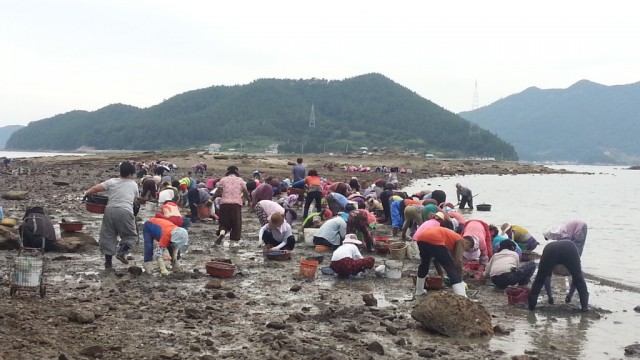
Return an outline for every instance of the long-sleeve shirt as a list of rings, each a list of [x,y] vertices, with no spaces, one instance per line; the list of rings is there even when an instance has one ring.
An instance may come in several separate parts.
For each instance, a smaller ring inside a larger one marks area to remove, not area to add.
[[[271,228],[269,223],[260,228],[259,233],[259,238],[262,239],[263,234],[267,229],[270,230],[274,240],[279,241],[280,244],[271,249],[274,250],[278,250],[285,246],[289,237],[293,235],[292,232],[291,226],[285,221],[279,228]]]
[[[318,230],[315,234],[316,237],[320,237],[325,239],[335,246],[340,245],[341,241],[345,238],[347,225],[345,220],[341,217],[337,216],[325,222]]]
[[[345,258],[358,259],[362,259],[363,257],[360,252],[358,248],[355,244],[345,243],[339,247],[334,251],[332,256],[331,261],[337,261],[341,260]]]
[[[369,230],[369,220],[368,211],[362,209],[358,209],[349,213],[347,224],[347,232],[355,234],[358,230],[362,232],[366,244],[372,243],[372,238],[371,234]]]
[[[587,225],[585,222],[578,220],[573,220],[566,223],[558,225],[550,229],[546,230],[543,234],[546,240],[571,240],[576,246],[580,255],[582,254],[586,239]]]
[[[457,201],[460,201],[462,197],[467,198],[473,197],[472,196],[472,192],[469,188],[461,186],[459,189],[458,187],[456,193],[457,197]]]
[[[519,268],[519,256],[516,252],[506,249],[494,254],[488,263],[485,268],[484,276],[488,277],[500,275],[504,273],[510,272],[512,268]]]
[[[449,229],[442,227],[431,227],[423,231],[414,235],[414,240],[425,242],[434,245],[443,246],[448,249],[452,256],[455,266],[462,277],[463,271],[462,266],[462,262],[464,251],[464,240],[462,236]]]

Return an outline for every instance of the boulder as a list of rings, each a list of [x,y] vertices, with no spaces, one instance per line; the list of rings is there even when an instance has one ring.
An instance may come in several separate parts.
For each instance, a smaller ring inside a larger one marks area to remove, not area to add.
[[[638,343],[629,345],[624,348],[624,352],[625,356],[630,357],[640,357],[640,344],[636,344]]]
[[[9,192],[5,192],[2,196],[3,199],[10,200],[26,200],[28,192],[30,191],[7,191]]]
[[[92,237],[88,235],[84,234],[84,236],[78,236],[62,237],[56,240],[56,251],[61,252],[73,253],[82,252],[92,249],[98,246],[98,242]],[[80,232],[75,234],[81,234]]]
[[[0,250],[12,250],[20,248],[20,238],[17,230],[3,226],[0,226]]]
[[[482,306],[466,298],[446,291],[431,293],[413,309],[411,315],[414,319],[422,324],[424,328],[431,330],[450,337],[477,337],[493,335],[493,327],[491,323],[491,316],[487,310]]]

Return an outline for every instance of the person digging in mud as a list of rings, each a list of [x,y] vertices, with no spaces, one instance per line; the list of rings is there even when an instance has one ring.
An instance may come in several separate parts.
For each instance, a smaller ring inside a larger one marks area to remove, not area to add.
[[[420,253],[421,262],[418,268],[418,272],[416,282],[415,295],[421,295],[426,294],[424,286],[432,257],[443,267],[450,280],[454,294],[466,297],[465,283],[461,280],[463,271],[462,266],[463,253],[472,249],[474,245],[474,240],[470,237],[463,237],[453,231],[443,227],[431,227],[414,235],[414,238],[417,242]]]
[[[588,311],[588,305],[589,295],[586,283],[581,267],[581,263],[579,251],[574,242],[567,240],[560,240],[549,243],[545,246],[538,266],[538,270],[530,292],[528,298],[529,310],[535,311],[539,294],[547,278],[551,276],[552,272],[558,271],[554,269],[557,265],[563,265],[568,273],[572,276],[572,282],[577,289],[579,295],[581,307],[581,311],[585,312]]]
[[[235,166],[229,166],[225,176],[219,182],[214,197],[220,197],[219,216],[219,227],[217,233],[218,238],[215,242],[216,245],[220,245],[227,232],[230,232],[231,245],[237,246],[237,241],[240,240],[242,225],[242,215],[241,210],[244,202],[243,197],[247,199],[249,208],[251,208],[251,197],[247,189],[245,181],[239,175],[239,169]]]
[[[571,240],[576,246],[581,257],[585,245],[588,227],[586,223],[580,220],[574,220],[551,227],[543,233],[545,240]],[[570,303],[577,288],[572,280],[568,294],[565,297],[565,303]],[[551,277],[549,276],[545,282],[545,289],[548,295],[551,296]]]
[[[105,192],[109,199],[104,212],[99,237],[100,252],[105,256],[104,268],[109,269],[113,268],[112,259],[114,255],[124,264],[128,264],[126,257],[128,253],[136,243],[138,237],[134,212],[134,202],[136,202],[139,195],[138,186],[135,180],[135,166],[128,161],[124,161],[119,165],[120,177],[111,179],[93,186],[84,193],[83,200],[84,202],[89,195]],[[118,245],[118,235],[121,239]]]
[[[183,218],[180,213],[180,209],[178,205],[170,201],[166,201],[162,206],[159,212],[154,217],[167,220],[178,226],[182,227],[184,224]]]
[[[266,245],[271,250],[293,250],[295,246],[295,238],[292,232],[291,226],[285,221],[283,214],[276,212],[271,215],[271,216],[267,224],[261,227],[259,233],[259,246]]]
[[[154,267],[154,263],[157,263],[162,275],[168,275],[169,273],[166,267],[163,257],[164,250],[168,250],[171,256],[172,268],[173,272],[179,271],[179,255],[180,251],[184,252],[188,246],[188,234],[186,230],[165,219],[157,218],[151,218],[144,223],[143,228],[144,250],[144,269],[148,274],[152,274]],[[154,241],[158,241],[158,246],[154,252]]]
[[[346,278],[357,275],[367,269],[373,269],[376,260],[372,257],[363,258],[357,246],[362,245],[362,242],[358,240],[355,234],[346,234],[343,244],[334,251],[331,260],[330,267],[339,277]]]
[[[516,251],[516,243],[509,239],[506,239],[499,243],[499,251],[492,256],[485,269],[483,276],[490,279],[495,286],[500,289],[504,289],[508,286],[513,285],[518,285],[522,286],[528,284],[536,268],[535,262],[531,261],[521,265],[519,259],[519,255]]]

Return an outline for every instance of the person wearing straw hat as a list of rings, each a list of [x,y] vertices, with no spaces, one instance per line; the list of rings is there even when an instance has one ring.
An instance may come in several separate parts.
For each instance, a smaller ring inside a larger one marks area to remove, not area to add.
[[[418,268],[418,272],[416,282],[415,295],[422,295],[427,293],[424,287],[425,282],[429,269],[432,257],[443,267],[452,285],[452,289],[455,294],[466,297],[465,283],[462,280],[463,269],[462,265],[463,253],[472,249],[474,245],[474,240],[470,237],[463,237],[453,231],[443,227],[431,227],[421,232],[417,232],[414,238],[417,242],[420,253],[421,262]]]
[[[259,229],[259,246],[266,245],[272,250],[293,250],[295,246],[295,238],[292,232],[291,226],[284,220],[284,215],[278,212],[274,212],[271,216],[268,223]]]
[[[501,224],[501,231],[500,235],[505,236],[513,240],[521,246],[522,250],[533,250],[540,244],[524,227],[517,225],[512,225],[508,223]]]
[[[372,257],[368,257],[364,258],[357,247],[363,244],[358,240],[355,234],[347,234],[342,245],[335,250],[331,259],[330,268],[340,277],[348,278],[350,276],[358,274],[366,269],[373,269],[376,260]]]

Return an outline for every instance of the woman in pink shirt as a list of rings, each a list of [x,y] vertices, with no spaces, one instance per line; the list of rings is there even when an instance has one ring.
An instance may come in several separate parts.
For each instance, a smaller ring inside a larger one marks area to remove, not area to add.
[[[249,207],[251,207],[251,198],[246,186],[246,182],[239,176],[238,168],[235,166],[229,166],[225,175],[218,183],[218,188],[215,193],[214,197],[220,197],[220,201],[219,228],[216,234],[218,238],[214,244],[219,245],[225,236],[230,231],[230,239],[235,246],[235,242],[240,240],[242,224],[242,215],[241,211],[243,203],[243,196],[249,201]]]

